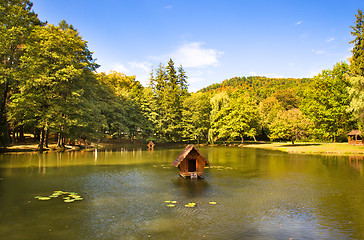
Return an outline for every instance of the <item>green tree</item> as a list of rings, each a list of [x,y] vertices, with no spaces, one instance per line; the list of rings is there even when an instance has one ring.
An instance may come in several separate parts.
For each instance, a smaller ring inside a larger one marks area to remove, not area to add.
[[[0,145],[6,145],[9,141],[9,132],[7,118],[7,105],[9,102],[10,92],[15,92],[18,84],[16,76],[19,69],[20,58],[23,52],[23,46],[26,42],[33,27],[41,24],[36,14],[32,10],[32,3],[28,0],[2,0],[0,3]]]
[[[207,141],[208,133],[210,126],[210,114],[211,110],[210,99],[208,95],[203,93],[194,93],[185,99],[183,103],[182,122],[183,120],[183,139],[190,141],[197,141],[198,143],[201,141]]]
[[[285,109],[278,100],[277,98],[273,97],[267,97],[266,99],[262,100],[259,104],[260,125],[261,125],[263,132],[267,137],[270,133],[269,129],[270,123],[272,123],[275,119],[278,113],[279,112]]]
[[[306,116],[313,121],[315,125],[312,133],[319,139],[336,141],[339,136],[341,136],[347,132],[352,124],[352,117],[351,113],[346,112],[350,102],[349,94],[347,90],[349,86],[349,82],[346,76],[349,70],[349,65],[343,62],[341,63],[337,63],[332,70],[323,70],[321,73],[314,77],[305,90],[303,100],[300,108]]]
[[[347,110],[348,114],[352,113],[354,117],[358,122],[359,128],[363,130],[364,128],[364,76],[359,76],[358,75],[350,77],[350,85],[349,90],[350,100],[351,98],[350,104]]]
[[[161,63],[154,76],[153,71],[151,75],[150,86],[152,87],[157,103],[157,109],[155,110],[157,117],[157,122],[156,133],[159,139],[166,141],[180,141],[182,138],[182,104],[184,99],[188,96],[186,79],[187,77],[181,65],[177,72],[175,69],[173,60],[171,58],[165,68]]]
[[[12,109],[24,109],[24,116],[31,117],[22,119],[25,121],[32,119],[36,126],[41,131],[40,148],[43,149],[43,138],[45,131],[50,129],[58,133],[58,146],[63,147],[65,137],[74,137],[86,132],[90,128],[86,124],[94,122],[90,114],[87,94],[85,90],[93,76],[92,73],[98,66],[94,61],[85,41],[80,37],[78,32],[63,22],[59,28],[52,25],[48,25],[44,27],[36,27],[32,32],[28,41],[24,46],[24,53],[21,58],[20,91],[11,97],[15,100]]]
[[[125,111],[124,117],[119,119],[124,122],[119,126],[125,126],[121,129],[116,128],[114,133],[114,130],[110,133],[115,137],[119,137],[123,135],[128,135],[132,139],[138,137],[147,137],[150,133],[150,123],[145,113],[143,113],[142,104],[145,103],[144,98],[144,89],[140,82],[135,80],[135,76],[127,76],[124,74],[113,71],[108,74],[102,73],[99,74],[99,78],[101,82],[109,87],[119,99],[120,103]],[[110,128],[110,130],[114,128]]]
[[[229,95],[225,92],[221,92],[216,94],[210,99],[211,108],[210,119],[210,124],[211,128],[209,130],[208,137],[208,141],[212,144],[217,140],[217,136],[219,128],[219,126],[218,122],[220,122],[223,115],[219,112],[226,107],[230,100],[229,99]]]
[[[354,43],[354,46],[352,50],[353,55],[350,61],[350,83],[349,92],[351,99],[350,105],[348,109],[349,112],[352,111],[356,120],[358,121],[359,128],[363,130],[364,124],[364,92],[363,94],[364,86],[364,18],[362,10],[358,10],[358,14],[354,16],[356,16],[356,21],[355,26],[351,26],[352,30],[351,34],[356,38],[349,43]]]
[[[286,140],[290,140],[294,145],[294,141],[307,136],[312,124],[310,120],[303,115],[299,109],[295,108],[288,110],[283,110],[278,113],[276,118],[270,125],[270,133],[269,138],[272,140],[281,139]]]
[[[354,47],[352,50],[353,55],[351,59],[350,60],[350,71],[352,75],[364,76],[364,16],[362,11],[358,9],[358,13],[356,16],[355,14],[356,18],[355,26],[351,26],[352,31],[351,32],[351,33],[355,39],[349,43],[354,43]]]
[[[299,99],[294,92],[293,89],[285,89],[281,90],[277,90],[273,95],[285,109],[288,110],[294,108],[298,108],[299,106],[300,101]]]
[[[242,143],[244,142],[244,137],[251,137],[255,139],[257,132],[259,121],[258,106],[256,100],[246,92],[236,91],[231,94],[229,102],[221,108],[221,110],[217,113],[216,120],[212,125],[213,129],[214,128],[218,138],[223,139],[229,139],[233,140],[237,138],[241,139]]]

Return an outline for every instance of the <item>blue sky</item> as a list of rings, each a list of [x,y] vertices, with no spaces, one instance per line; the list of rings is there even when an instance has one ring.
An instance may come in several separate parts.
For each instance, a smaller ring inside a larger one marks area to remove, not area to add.
[[[160,63],[166,64],[171,57],[177,66],[182,65],[187,73],[190,91],[195,91],[212,84],[237,76],[295,77],[293,78],[312,77],[325,69],[332,68],[338,61],[346,61],[351,55],[351,26],[355,25],[355,15],[358,9],[364,10],[364,0],[293,0],[285,1],[251,0],[105,0],[33,0],[33,10],[38,14],[40,19],[56,25],[64,19],[78,30],[101,66],[97,72],[114,70],[130,75],[136,75],[136,79],[146,84],[152,69],[156,69]]]

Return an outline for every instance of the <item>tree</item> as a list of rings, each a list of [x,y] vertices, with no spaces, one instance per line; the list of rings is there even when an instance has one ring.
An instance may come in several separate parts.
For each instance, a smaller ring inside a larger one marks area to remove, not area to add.
[[[265,136],[268,136],[270,131],[269,128],[270,124],[274,121],[279,111],[281,111],[285,109],[278,100],[277,98],[273,97],[267,97],[266,99],[262,100],[259,104],[260,126],[261,124],[263,134],[265,134]]]
[[[231,94],[229,102],[217,113],[215,122],[212,123],[212,127],[217,134],[217,137],[221,139],[231,139],[240,138],[243,144],[245,136],[255,138],[257,134],[257,130],[259,121],[258,106],[255,99],[250,96],[247,92],[236,91]]]
[[[77,31],[63,22],[59,28],[53,25],[48,25],[44,27],[36,27],[32,32],[28,41],[24,46],[24,53],[21,59],[21,71],[19,76],[20,82],[20,91],[11,97],[15,100],[12,108],[13,110],[20,109],[24,111],[24,124],[27,120],[32,119],[35,125],[41,131],[40,148],[43,149],[43,138],[45,131],[50,130],[57,132],[58,136],[58,144],[61,148],[64,144],[65,136],[74,137],[84,134],[89,130],[89,124],[96,123],[91,115],[98,111],[90,111],[86,89],[93,77],[92,73],[98,66],[92,58],[92,54],[87,47],[87,42],[80,37]]]
[[[355,39],[349,43],[354,43],[354,47],[352,50],[353,55],[351,59],[350,60],[350,71],[352,75],[364,76],[364,16],[362,11],[358,9],[358,13],[356,16],[355,14],[356,18],[355,26],[351,26],[352,31],[351,33]]]
[[[348,91],[349,83],[347,76],[346,76],[349,70],[348,64],[342,62],[335,65],[332,70],[324,70],[312,79],[307,88],[304,90],[302,103],[300,108],[303,112],[315,125],[313,133],[317,138],[322,139],[336,141],[339,136],[341,136],[347,132],[352,124],[352,116],[351,112],[347,112],[350,103],[350,99]]]
[[[350,106],[347,110],[353,112],[355,119],[357,119],[360,128],[363,129],[364,125],[364,92],[363,94],[364,86],[364,18],[362,10],[358,10],[358,14],[356,16],[356,25],[351,27],[353,31],[350,33],[356,38],[349,43],[354,43],[354,47],[352,50],[353,55],[350,61],[350,84],[349,92],[351,99]]]
[[[354,117],[358,122],[359,127],[360,129],[364,129],[364,76],[357,76],[359,75],[350,77],[350,82],[349,93],[351,101],[349,106],[347,110],[350,114],[351,111]]]
[[[175,69],[173,60],[171,58],[165,68],[161,63],[156,72],[155,76],[151,74],[150,86],[152,87],[156,99],[157,105],[156,113],[157,115],[157,122],[156,133],[161,140],[170,141],[180,141],[182,136],[182,102],[188,95],[187,89],[186,76],[182,66],[178,70],[178,74]]]
[[[273,95],[285,109],[288,110],[294,108],[298,108],[299,106],[299,99],[294,92],[293,89],[284,89],[282,90],[277,90]]]
[[[7,118],[8,113],[7,109],[7,105],[9,102],[10,93],[16,91],[17,81],[16,75],[19,69],[20,58],[23,52],[23,46],[26,42],[29,35],[33,27],[41,24],[36,14],[32,10],[32,3],[28,0],[2,0],[0,3],[0,145],[6,145],[9,141],[9,132]]]
[[[120,126],[124,126],[119,129],[110,127],[108,131],[112,131],[109,133],[115,137],[119,137],[123,135],[128,135],[132,139],[140,135],[144,135],[145,138],[151,132],[150,125],[147,115],[143,112],[142,107],[142,103],[145,103],[144,98],[143,87],[140,82],[135,80],[135,76],[127,76],[124,74],[113,71],[108,74],[102,73],[99,74],[99,80],[109,88],[116,96],[122,107],[121,107],[125,112],[123,117],[118,119],[114,119],[113,126],[116,122],[120,122]]]
[[[272,140],[281,139],[290,140],[293,145],[295,141],[303,137],[308,136],[308,132],[311,126],[311,121],[304,116],[298,108],[294,108],[289,110],[283,110],[278,113],[276,118],[270,125],[270,133],[269,138]]]
[[[219,127],[217,123],[220,121],[223,115],[219,113],[229,102],[229,97],[227,93],[225,92],[221,92],[216,94],[212,97],[210,101],[211,107],[210,120],[210,124],[211,128],[209,130],[208,137],[208,141],[213,144],[217,139],[217,136]]]
[[[208,95],[203,93],[194,93],[185,99],[183,103],[182,122],[183,120],[183,137],[185,140],[196,141],[199,143],[201,141],[207,141],[208,133],[210,126],[210,114],[211,110],[210,99]]]

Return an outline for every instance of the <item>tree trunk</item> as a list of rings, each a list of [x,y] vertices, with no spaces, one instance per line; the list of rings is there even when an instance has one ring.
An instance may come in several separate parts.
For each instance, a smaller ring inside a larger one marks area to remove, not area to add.
[[[0,129],[0,145],[6,146],[9,142],[10,141],[9,132],[9,128],[6,113],[6,107],[9,89],[9,80],[6,76],[5,78],[4,91],[2,96],[0,108],[0,125],[2,126]]]
[[[64,147],[62,139],[63,137],[61,132],[58,132],[57,147],[63,148]]]
[[[48,148],[48,138],[49,134],[48,129],[48,125],[46,121],[46,125],[44,129],[44,135],[45,143],[45,147]]]
[[[59,132],[58,135],[57,143],[57,147],[62,148],[66,147],[65,146],[65,140],[62,132]]]
[[[24,129],[25,128],[21,125],[19,128],[19,137],[18,141],[21,142],[25,142]]]
[[[241,143],[244,144],[244,138],[245,137],[241,136]]]
[[[294,138],[292,136],[291,140],[293,146],[294,144]]]
[[[257,141],[255,135],[253,135],[253,138],[256,143]]]
[[[48,148],[49,148],[48,144],[49,134],[48,130],[46,128],[45,133],[45,147]]]
[[[38,147],[40,152],[43,152],[44,146],[45,131],[43,127],[40,132],[39,144]]]

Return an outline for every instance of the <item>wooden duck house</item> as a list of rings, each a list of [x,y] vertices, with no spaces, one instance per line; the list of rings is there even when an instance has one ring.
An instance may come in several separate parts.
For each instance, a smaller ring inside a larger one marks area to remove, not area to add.
[[[154,149],[155,144],[151,141],[147,144],[147,145],[149,149]]]
[[[187,145],[185,149],[183,151],[172,164],[173,166],[178,167],[181,177],[185,178],[187,177],[196,178],[198,177],[203,178],[203,172],[206,165],[210,166],[210,164],[206,158],[204,158],[194,145]]]

